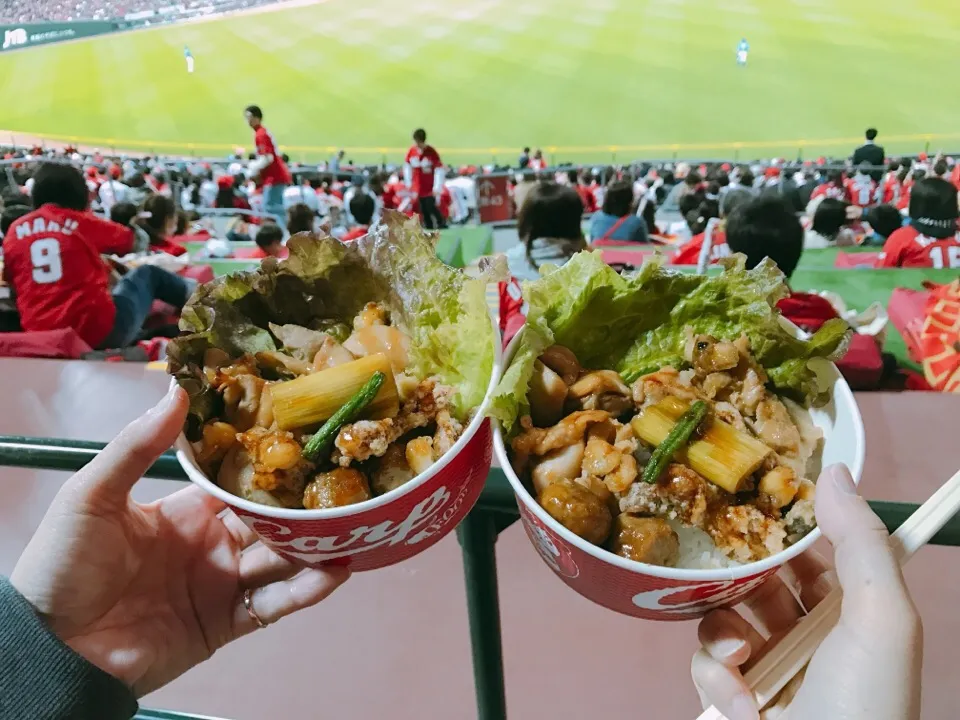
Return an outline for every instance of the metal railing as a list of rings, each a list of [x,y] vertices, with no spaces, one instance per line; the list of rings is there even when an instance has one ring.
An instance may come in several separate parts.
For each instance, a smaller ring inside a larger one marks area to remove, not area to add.
[[[497,536],[519,518],[513,492],[502,471],[492,468],[477,504],[456,530],[462,551],[475,682],[476,701],[479,720],[503,720],[506,716],[495,546]],[[92,460],[104,447],[104,443],[17,436],[0,436],[0,465],[75,472]],[[870,505],[892,533],[918,507],[913,504],[879,501],[871,501]],[[173,452],[166,452],[146,471],[145,477],[185,481],[187,477]],[[954,517],[930,542],[935,545],[960,546],[960,517]],[[201,720],[201,716],[165,711],[142,710],[136,717],[145,720]]]

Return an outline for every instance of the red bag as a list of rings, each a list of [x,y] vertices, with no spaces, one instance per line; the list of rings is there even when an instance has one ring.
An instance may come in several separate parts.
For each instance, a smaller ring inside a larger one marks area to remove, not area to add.
[[[930,291],[925,308],[925,316],[921,332],[921,345],[925,378],[935,389],[947,392],[960,393],[960,278],[949,285],[939,286]]]
[[[836,364],[841,373],[853,390],[874,390],[880,387],[883,376],[884,367],[882,355],[875,339],[869,335],[854,334],[847,352]]]
[[[925,317],[925,307],[931,294],[929,290],[920,291],[904,288],[895,288],[888,303],[888,313],[890,320],[900,333],[904,340],[911,360],[917,363],[921,363],[923,359],[923,353],[921,347],[921,333]]]
[[[499,324],[504,348],[525,323],[526,306],[523,299],[519,282],[516,278],[511,277],[509,281],[498,283],[499,307]]]

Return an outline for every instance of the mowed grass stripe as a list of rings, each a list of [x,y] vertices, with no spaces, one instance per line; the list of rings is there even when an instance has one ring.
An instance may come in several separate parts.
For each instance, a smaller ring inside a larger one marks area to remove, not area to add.
[[[949,50],[960,37],[960,17],[953,0],[852,0],[843,3],[789,0],[597,0],[458,0],[455,7],[439,1],[414,0],[399,12],[393,0],[329,0],[325,4],[144,31],[0,55],[0,93],[17,101],[6,103],[0,126],[36,132],[166,142],[251,145],[240,111],[250,101],[261,104],[280,143],[290,146],[405,147],[414,126],[425,126],[437,147],[501,148],[500,158],[513,157],[521,145],[567,146],[691,144],[857,137],[866,125],[877,125],[885,135],[956,132],[960,99],[943,84],[960,72],[960,57]],[[744,69],[734,65],[735,45],[742,35],[751,42],[750,65]],[[187,43],[197,58],[197,73],[187,76],[181,51]],[[585,160],[590,156],[562,152],[554,159]],[[485,160],[485,156],[447,154],[451,160]],[[888,143],[892,151],[919,148],[913,143]],[[793,154],[789,144],[761,154]],[[692,149],[685,154],[731,154]]]

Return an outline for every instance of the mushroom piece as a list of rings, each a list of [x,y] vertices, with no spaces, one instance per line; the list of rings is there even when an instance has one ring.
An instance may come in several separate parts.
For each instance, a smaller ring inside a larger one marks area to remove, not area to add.
[[[548,486],[539,497],[539,501],[544,510],[567,529],[592,544],[599,545],[606,541],[612,524],[612,516],[608,507],[600,497],[581,485],[570,480],[561,480]]]
[[[576,382],[582,371],[581,367],[574,353],[566,347],[559,345],[553,345],[545,350],[541,355],[539,359],[542,363],[561,376],[565,384],[569,386]]]
[[[404,447],[402,443],[395,443],[390,446],[385,454],[380,458],[376,468],[371,475],[370,482],[372,491],[376,495],[381,495],[403,485],[415,476],[407,461]]]
[[[617,372],[610,370],[591,371],[586,374],[570,387],[568,395],[580,407],[584,409],[596,409],[605,410],[615,417],[620,415],[633,408],[633,402],[631,390],[623,381]]]
[[[760,493],[769,496],[770,502],[777,508],[782,508],[791,503],[797,494],[800,484],[793,470],[786,466],[778,466],[764,474],[759,481],[758,489]]]
[[[534,425],[538,427],[548,427],[557,423],[563,415],[563,407],[567,396],[568,388],[566,384],[559,375],[540,361],[535,361],[528,397],[530,405],[530,412]]]
[[[314,370],[311,364],[302,360],[296,358],[279,351],[261,351],[256,354],[256,358],[258,365],[262,368],[268,368],[279,374],[285,373],[289,375],[298,376],[309,374]]]
[[[535,494],[539,496],[548,485],[563,479],[573,480],[580,475],[585,449],[585,443],[581,441],[562,448],[552,451],[541,458],[532,468],[531,476]]]
[[[251,374],[241,374],[228,380],[224,385],[223,396],[225,407],[224,414],[226,420],[240,432],[250,429],[256,423],[265,384],[263,379]]]

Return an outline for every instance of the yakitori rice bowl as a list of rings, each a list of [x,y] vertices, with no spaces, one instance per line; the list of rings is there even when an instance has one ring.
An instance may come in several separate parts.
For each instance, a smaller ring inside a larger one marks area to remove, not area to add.
[[[170,372],[190,396],[190,411],[177,450],[191,479],[229,504],[274,550],[300,564],[315,565],[336,562],[361,570],[389,565],[423,550],[451,530],[474,504],[489,470],[491,455],[489,422],[484,416],[499,374],[499,339],[485,302],[485,285],[493,270],[474,280],[441,262],[435,255],[435,238],[401,215],[391,213],[367,236],[348,245],[326,236],[303,234],[291,238],[287,260],[267,259],[256,271],[227,275],[200,287],[183,310],[180,335],[169,346]]]
[[[741,258],[729,259],[722,274],[700,276],[667,271],[654,260],[629,277],[616,274],[594,253],[582,253],[522,288],[528,305],[527,324],[507,350],[504,373],[490,410],[498,422],[494,448],[516,493],[526,532],[543,558],[566,583],[592,600],[622,612],[655,619],[682,619],[740,599],[787,560],[809,546],[818,535],[814,513],[815,482],[822,466],[845,461],[858,480],[863,460],[862,424],[851,392],[830,360],[845,351],[851,330],[840,320],[830,321],[809,338],[781,318],[774,305],[789,292],[782,275],[769,260],[748,271]]]

